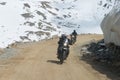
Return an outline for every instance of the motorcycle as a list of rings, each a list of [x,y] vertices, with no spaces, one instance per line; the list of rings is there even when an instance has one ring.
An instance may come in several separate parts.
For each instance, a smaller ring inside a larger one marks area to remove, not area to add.
[[[66,59],[68,55],[69,50],[68,43],[69,42],[65,42],[64,41],[63,46],[61,46],[59,50],[61,50],[58,52],[61,52],[57,55],[59,56],[58,59],[60,60],[60,64],[63,64],[64,60],[66,60]]]
[[[74,35],[71,35],[71,45],[73,45],[76,41],[76,39]]]

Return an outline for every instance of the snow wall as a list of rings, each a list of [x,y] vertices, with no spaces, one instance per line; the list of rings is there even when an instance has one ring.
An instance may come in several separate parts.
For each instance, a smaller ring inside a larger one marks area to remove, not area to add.
[[[118,46],[120,46],[120,1],[118,0],[116,0],[116,2],[113,8],[110,12],[110,13],[106,15],[101,24],[101,28],[103,32],[104,36],[104,40],[106,44],[113,43]]]

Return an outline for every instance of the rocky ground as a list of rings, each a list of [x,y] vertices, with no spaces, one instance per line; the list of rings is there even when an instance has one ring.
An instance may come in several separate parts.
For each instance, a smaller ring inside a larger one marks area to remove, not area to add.
[[[105,44],[103,39],[102,39],[98,41],[96,41],[94,40],[89,42],[81,47],[81,55],[83,60],[88,61],[92,64],[95,64],[100,65],[115,74],[119,76],[120,76],[120,67],[119,69],[120,65],[120,61],[119,63],[120,59],[120,53],[119,55],[120,50],[120,47],[113,44],[105,45]]]

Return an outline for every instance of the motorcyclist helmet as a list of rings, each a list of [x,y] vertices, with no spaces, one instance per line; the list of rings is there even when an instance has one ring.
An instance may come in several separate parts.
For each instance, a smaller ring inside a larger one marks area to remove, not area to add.
[[[65,39],[66,38],[68,37],[64,34],[62,34],[61,38]]]

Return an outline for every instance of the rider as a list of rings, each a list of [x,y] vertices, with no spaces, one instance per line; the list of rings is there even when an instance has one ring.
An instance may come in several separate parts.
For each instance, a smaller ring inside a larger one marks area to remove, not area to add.
[[[63,46],[65,40],[68,41],[67,48],[68,48],[67,53],[67,58],[69,54],[69,43],[70,41],[65,34],[61,34],[63,35],[59,38],[58,44],[58,48],[57,53],[59,59],[59,54],[61,53],[62,49],[61,47]]]
[[[76,41],[77,36],[76,38],[77,34],[76,30],[74,30],[71,35],[74,35]]]

